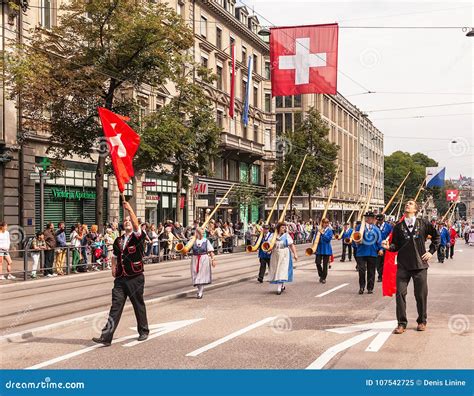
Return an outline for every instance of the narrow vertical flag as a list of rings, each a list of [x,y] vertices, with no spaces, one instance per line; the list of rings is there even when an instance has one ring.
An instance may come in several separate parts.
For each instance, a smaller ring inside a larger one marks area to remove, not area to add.
[[[232,119],[234,118],[235,98],[235,44],[231,44],[231,79],[230,94],[229,115]]]
[[[246,89],[245,102],[244,110],[243,115],[243,121],[245,126],[248,126],[249,116],[249,107],[250,95],[252,91],[252,82],[253,64],[253,60],[252,56],[249,56],[248,61],[248,73]]]

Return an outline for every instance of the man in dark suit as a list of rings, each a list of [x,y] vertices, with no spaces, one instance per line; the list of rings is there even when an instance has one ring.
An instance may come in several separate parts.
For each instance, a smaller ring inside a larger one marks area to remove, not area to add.
[[[103,329],[100,337],[95,337],[91,340],[95,342],[110,346],[113,338],[113,335],[118,325],[127,297],[129,298],[133,306],[137,322],[137,329],[139,334],[138,341],[145,341],[148,337],[149,331],[145,305],[143,296],[144,292],[144,277],[143,273],[144,269],[143,258],[145,254],[145,243],[146,235],[141,229],[139,222],[131,206],[128,202],[124,201],[123,205],[125,210],[129,212],[129,217],[126,217],[123,223],[125,234],[115,240],[113,247],[112,270],[112,274],[115,278],[112,293],[112,304],[107,322]]]
[[[383,241],[383,248],[398,252],[397,259],[397,268],[396,285],[397,289],[396,300],[396,313],[398,322],[398,326],[394,333],[399,334],[404,333],[408,322],[406,314],[406,302],[407,288],[411,278],[413,280],[415,297],[417,305],[418,316],[417,321],[417,331],[426,331],[427,315],[427,297],[428,293],[427,276],[428,262],[437,250],[440,240],[440,235],[434,226],[425,220],[416,218],[418,207],[417,203],[413,200],[409,200],[405,205],[405,212],[404,219],[394,226],[391,245],[388,241]],[[428,236],[431,236],[431,243],[428,251],[426,252],[425,243]]]

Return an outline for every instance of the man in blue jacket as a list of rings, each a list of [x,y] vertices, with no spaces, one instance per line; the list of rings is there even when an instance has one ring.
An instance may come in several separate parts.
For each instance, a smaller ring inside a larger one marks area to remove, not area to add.
[[[449,232],[446,227],[445,227],[443,222],[439,222],[438,225],[438,231],[440,235],[440,243],[437,250],[437,254],[438,262],[440,263],[444,263],[446,248],[447,246],[450,242],[450,237]]]
[[[258,277],[258,282],[263,283],[264,276],[267,268],[269,268],[270,260],[271,256],[271,252],[266,252],[262,250],[262,244],[267,241],[271,239],[273,234],[269,232],[270,228],[269,224],[264,224],[262,228],[263,235],[262,240],[259,247],[258,256],[260,263],[260,267]]]
[[[356,243],[357,249],[355,254],[359,273],[359,294],[363,294],[366,286],[368,294],[373,294],[377,261],[377,257],[383,254],[381,233],[374,223],[375,221],[375,216],[373,212],[368,212],[364,214],[365,220],[365,229],[363,233],[362,241]],[[360,231],[360,226],[356,227],[356,231]]]
[[[353,230],[352,227],[350,227],[349,223],[345,222],[344,225],[342,236],[342,256],[340,262],[344,262],[346,258],[346,252],[347,250],[348,260],[351,261],[352,257],[352,244],[350,243],[346,243],[344,242],[345,240],[350,238],[352,234]]]
[[[329,263],[332,252],[331,242],[333,238],[333,232],[329,224],[329,219],[323,218],[321,222],[321,234],[319,242],[317,247],[315,260],[318,272],[319,278],[319,282],[324,284],[326,281],[328,270]]]
[[[385,222],[385,215],[380,213],[376,215],[376,225],[379,229],[381,233],[382,241],[386,240],[392,231],[393,227],[389,223]],[[378,256],[377,263],[378,282],[382,282],[383,271],[385,251],[382,256]]]

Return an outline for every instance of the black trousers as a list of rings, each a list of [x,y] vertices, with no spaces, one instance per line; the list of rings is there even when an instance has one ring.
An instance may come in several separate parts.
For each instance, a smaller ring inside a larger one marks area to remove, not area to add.
[[[258,277],[259,280],[263,280],[265,275],[266,269],[269,268],[270,262],[270,258],[259,258],[260,262],[260,267]]]
[[[359,283],[360,289],[365,289],[366,285],[369,291],[374,289],[376,268],[377,262],[378,257],[364,256],[356,258],[358,266],[359,276]]]
[[[330,259],[330,255],[323,255],[317,254],[315,260],[316,265],[319,277],[323,280],[327,279],[329,261]]]
[[[127,297],[130,299],[133,307],[137,322],[137,328],[140,335],[149,333],[146,311],[146,309],[143,297],[145,280],[143,274],[132,277],[120,277],[115,279],[112,291],[112,304],[107,322],[102,331],[101,337],[106,340],[111,341],[114,333],[119,323]]]
[[[345,261],[346,257],[346,250],[348,254],[348,259],[351,260],[352,258],[352,245],[350,244],[345,244],[343,241],[342,246],[342,254],[341,261]]]
[[[454,253],[454,245],[452,245],[448,248],[447,246],[446,249],[446,259],[450,259],[449,258],[453,259]]]
[[[418,314],[417,323],[422,323],[426,324],[427,318],[427,298],[428,294],[427,273],[427,269],[405,271],[403,268],[398,267],[397,271],[396,282],[397,291],[396,298],[396,313],[399,327],[400,326],[406,327],[408,322],[406,315],[406,302],[407,288],[411,278],[413,279],[414,287],[414,293],[417,306],[417,310]]]
[[[382,256],[378,256],[377,259],[377,268],[378,278],[381,279],[382,279],[383,273],[384,261],[385,255],[385,251],[384,254]]]
[[[55,254],[54,249],[49,249],[51,250],[45,250],[44,253],[44,257],[45,261],[44,266],[44,272],[43,272],[45,276],[49,274],[52,275],[53,273],[52,267],[53,269],[54,258]]]
[[[445,258],[445,255],[446,247],[441,245],[438,248],[437,252],[437,256],[438,262],[443,263]]]

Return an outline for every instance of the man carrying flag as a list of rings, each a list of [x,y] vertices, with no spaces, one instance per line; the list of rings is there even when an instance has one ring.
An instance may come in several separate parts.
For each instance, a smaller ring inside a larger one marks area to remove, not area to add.
[[[143,273],[144,269],[143,258],[145,254],[145,243],[146,235],[142,230],[135,214],[130,204],[123,199],[124,186],[134,174],[132,162],[139,145],[140,137],[123,120],[123,118],[104,108],[98,108],[105,136],[109,146],[111,158],[119,189],[122,196],[124,210],[128,212],[129,216],[125,217],[123,223],[124,235],[116,239],[113,245],[112,274],[115,278],[112,293],[112,304],[107,322],[102,330],[101,336],[91,339],[106,346],[110,346],[128,296],[133,306],[137,322],[137,329],[139,334],[138,341],[147,340],[149,332],[146,311],[143,295],[145,282]]]

